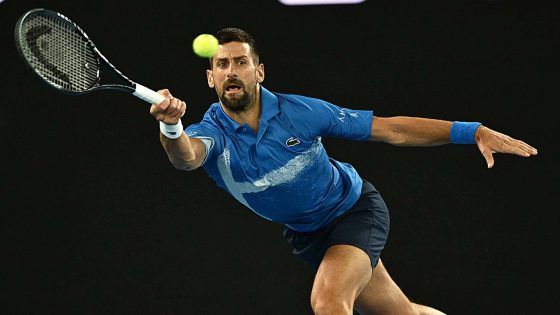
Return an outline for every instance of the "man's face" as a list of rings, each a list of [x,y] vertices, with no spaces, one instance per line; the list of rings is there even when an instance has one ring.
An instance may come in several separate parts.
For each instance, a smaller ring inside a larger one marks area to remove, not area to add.
[[[231,42],[220,45],[212,61],[212,70],[207,70],[208,87],[215,89],[222,104],[228,109],[234,112],[243,112],[255,105],[257,91],[257,87],[264,79],[264,66],[261,64],[255,66],[251,53],[250,47],[247,43],[235,42]]]

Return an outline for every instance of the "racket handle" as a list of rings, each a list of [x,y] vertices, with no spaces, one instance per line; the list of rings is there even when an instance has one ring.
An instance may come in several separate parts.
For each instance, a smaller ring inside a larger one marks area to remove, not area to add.
[[[145,101],[152,104],[158,104],[162,102],[165,98],[164,96],[140,84],[136,83],[135,84],[135,90],[132,94]]]

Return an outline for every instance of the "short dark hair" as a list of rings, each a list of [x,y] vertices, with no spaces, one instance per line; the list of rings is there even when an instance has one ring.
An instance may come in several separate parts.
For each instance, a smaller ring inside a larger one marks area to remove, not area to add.
[[[257,66],[259,63],[259,52],[257,48],[256,43],[252,35],[245,31],[241,29],[237,28],[225,28],[218,31],[215,36],[218,40],[219,44],[221,45],[226,43],[235,42],[247,43],[249,45],[251,52],[253,61]],[[210,58],[211,68],[213,60],[214,59]]]

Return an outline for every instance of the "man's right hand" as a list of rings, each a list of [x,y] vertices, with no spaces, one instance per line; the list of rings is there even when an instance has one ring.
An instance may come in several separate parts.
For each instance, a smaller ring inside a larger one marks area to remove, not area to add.
[[[170,125],[174,125],[178,123],[181,117],[185,114],[187,106],[186,106],[185,102],[173,97],[170,93],[168,89],[163,89],[158,91],[158,93],[166,97],[164,101],[158,104],[153,104],[150,108],[150,114],[155,117],[156,120]]]

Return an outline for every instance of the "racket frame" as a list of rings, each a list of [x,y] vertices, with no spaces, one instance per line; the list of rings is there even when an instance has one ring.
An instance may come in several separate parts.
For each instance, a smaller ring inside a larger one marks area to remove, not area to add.
[[[16,46],[19,54],[35,75],[41,78],[44,83],[62,93],[70,95],[82,95],[95,90],[117,90],[130,93],[149,103],[160,103],[166,98],[155,91],[133,81],[126,76],[113,65],[108,60],[101,52],[80,26],[79,26],[67,17],[58,12],[42,8],[36,8],[28,11],[19,18],[16,24],[14,34]],[[93,50],[98,63],[97,79],[91,88],[80,91],[72,91],[56,85],[52,83],[35,70],[26,56],[21,46],[21,39],[24,38],[23,29],[23,25],[27,18],[32,14],[38,14],[52,16],[71,26]],[[109,84],[101,84],[101,78],[104,68],[121,80],[124,84],[111,83]]]

